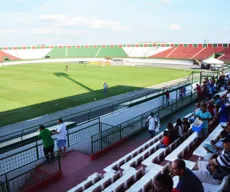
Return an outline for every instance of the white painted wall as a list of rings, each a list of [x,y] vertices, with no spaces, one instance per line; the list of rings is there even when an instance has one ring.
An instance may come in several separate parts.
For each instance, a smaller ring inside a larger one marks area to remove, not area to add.
[[[123,48],[126,53],[129,57],[149,57],[156,54],[166,50],[170,49],[170,47],[125,47]]]
[[[18,50],[3,50],[3,52],[7,53],[16,57],[18,57],[22,59],[28,60],[29,59],[40,59],[46,56],[52,49],[48,49],[46,48],[44,49],[28,49],[22,50],[24,49]]]

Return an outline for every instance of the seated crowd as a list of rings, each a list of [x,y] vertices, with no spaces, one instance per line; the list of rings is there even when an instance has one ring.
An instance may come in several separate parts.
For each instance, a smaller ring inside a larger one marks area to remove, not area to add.
[[[198,160],[196,164],[195,170],[190,170],[186,168],[185,163],[182,159],[178,159],[173,162],[171,168],[171,176],[179,176],[179,181],[175,189],[173,189],[173,179],[167,174],[163,174],[159,175],[155,178],[153,191],[172,192],[191,192],[189,191],[203,192],[204,190],[202,183],[205,183],[217,185],[221,183],[225,176],[230,175],[230,82],[227,77],[221,76],[218,81],[218,86],[214,88],[222,91],[227,88],[227,92],[220,97],[219,95],[214,96],[215,91],[204,93],[208,87],[213,89],[214,77],[210,80],[206,79],[202,88],[203,92],[198,97],[202,96],[202,101],[196,104],[197,107],[194,113],[194,118],[177,119],[175,127],[172,123],[168,123],[167,128],[164,132],[161,142],[160,148],[165,148],[177,139],[183,140],[183,134],[190,128],[190,124],[194,122],[195,118],[198,118],[203,121],[203,126],[202,131],[198,133],[198,139],[202,141],[207,138],[208,134],[211,133],[218,124],[222,123],[227,125],[222,125],[223,129],[220,134],[218,140],[211,140],[210,143],[203,146],[208,153],[207,158]],[[210,98],[207,101],[206,98]]]
[[[169,122],[163,133],[163,138],[161,134],[156,141],[154,137],[159,130],[160,124],[157,117],[153,113],[147,118],[146,125],[152,139],[157,144],[155,149],[149,154],[146,152],[150,147],[146,149],[147,144],[141,149],[140,153],[136,152],[129,156],[119,161],[106,171],[106,174],[110,174],[118,171],[118,174],[122,170],[129,172],[133,169],[136,171],[139,166],[141,161],[146,160],[158,151],[163,151],[165,147],[163,155],[166,160],[170,154],[176,155],[171,160],[167,160],[166,166],[157,165],[153,163],[156,160],[151,159],[151,165],[141,164],[146,167],[138,170],[146,170],[141,175],[142,180],[134,179],[133,183],[138,184],[133,188],[126,184],[125,189],[130,187],[130,191],[140,191],[139,188],[141,185],[141,189],[145,189],[145,184],[148,180],[148,185],[152,192],[202,192],[207,191],[204,184],[215,185],[220,185],[220,184],[226,176],[230,175],[230,92],[230,82],[228,76],[222,76],[217,81],[213,78],[209,80],[206,77],[201,88],[198,84],[196,88],[198,95],[198,99],[199,103],[196,104],[196,108],[192,118],[177,118],[175,125]],[[180,153],[176,154],[173,154],[176,150],[180,152],[182,148],[179,148],[182,144],[185,149],[190,147],[189,143],[196,143],[200,144],[200,148],[207,151],[207,157],[202,158],[199,156],[197,163],[187,160],[179,159]],[[203,128],[197,133],[192,133],[191,124],[198,119],[203,121]],[[212,135],[208,136],[216,128],[220,129],[218,140],[215,140],[216,137],[211,140]],[[134,157],[136,162],[134,166],[130,164],[130,169],[122,168],[126,163],[133,160]],[[222,96],[215,96],[215,93],[225,90],[228,91]],[[149,170],[162,170],[152,177],[147,173],[155,174]],[[203,144],[202,142],[206,139],[211,142]],[[165,157],[167,153],[168,148],[170,153],[166,158]],[[115,184],[120,184],[122,179],[121,179]],[[170,161],[171,163],[170,169],[168,166]],[[111,187],[109,190],[104,191],[113,191]],[[157,161],[161,162],[160,157]],[[180,180],[176,180],[178,176]],[[222,126],[217,126],[222,123]],[[165,171],[165,167],[168,169]],[[152,184],[152,179],[154,180]]]

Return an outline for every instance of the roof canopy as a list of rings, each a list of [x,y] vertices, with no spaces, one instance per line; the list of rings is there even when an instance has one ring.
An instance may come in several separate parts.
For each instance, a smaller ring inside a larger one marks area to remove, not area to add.
[[[210,59],[203,60],[204,63],[211,64],[224,64],[224,62],[214,58],[210,58]]]

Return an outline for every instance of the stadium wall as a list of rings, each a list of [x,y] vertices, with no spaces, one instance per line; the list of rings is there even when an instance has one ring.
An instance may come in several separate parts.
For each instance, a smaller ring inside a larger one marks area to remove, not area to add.
[[[112,61],[114,60],[109,61],[105,59],[99,58],[66,58],[64,59],[50,59],[44,60],[46,59],[32,60],[24,60],[18,61],[2,62],[0,65],[1,66],[17,65],[24,64],[33,64],[52,63],[77,63],[82,64],[99,65],[103,66],[112,64],[110,65],[133,66],[139,66],[143,65],[150,66],[156,64],[161,64],[180,65],[193,65],[193,63],[192,61],[184,60],[180,60],[160,59],[162,60],[156,59],[131,59],[115,58],[120,61]]]

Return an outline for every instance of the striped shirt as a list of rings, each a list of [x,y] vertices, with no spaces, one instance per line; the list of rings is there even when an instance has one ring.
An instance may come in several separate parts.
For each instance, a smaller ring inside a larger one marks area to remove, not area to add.
[[[216,163],[217,161],[218,166],[213,175],[213,178],[216,179],[221,180],[226,176],[230,174],[230,151],[223,150],[221,154],[216,158]]]

